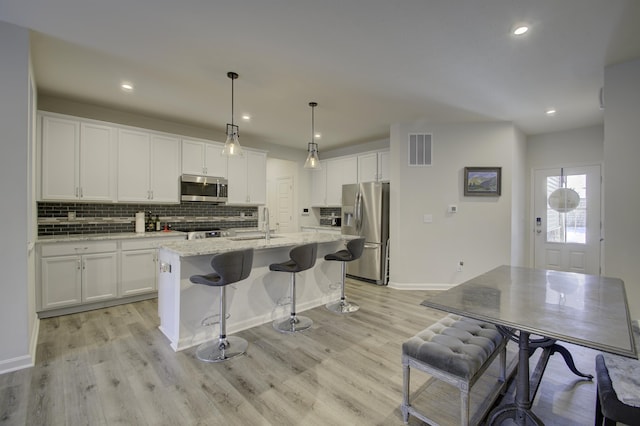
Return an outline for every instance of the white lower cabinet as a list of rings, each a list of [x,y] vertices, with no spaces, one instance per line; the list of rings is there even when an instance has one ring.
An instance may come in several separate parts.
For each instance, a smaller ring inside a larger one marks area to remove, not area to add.
[[[53,244],[42,246],[40,252],[40,266],[41,302],[42,309],[50,309],[84,303],[94,302],[117,297],[117,244],[113,242],[85,242],[81,243],[67,243]]]
[[[119,294],[123,297],[156,291],[157,289],[157,247],[164,241],[124,241],[121,243],[120,262],[121,267],[120,286],[120,290]]]
[[[38,280],[38,312],[50,311],[49,316],[60,313],[77,312],[98,307],[117,304],[154,296],[157,286],[157,248],[165,242],[184,239],[183,234],[170,237],[153,237],[92,241],[52,243],[38,244],[37,252],[39,257]]]

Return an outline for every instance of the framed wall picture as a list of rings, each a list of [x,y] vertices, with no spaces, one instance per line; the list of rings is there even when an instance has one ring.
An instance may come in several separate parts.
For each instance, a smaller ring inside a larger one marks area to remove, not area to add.
[[[501,196],[501,167],[464,167],[464,196]]]

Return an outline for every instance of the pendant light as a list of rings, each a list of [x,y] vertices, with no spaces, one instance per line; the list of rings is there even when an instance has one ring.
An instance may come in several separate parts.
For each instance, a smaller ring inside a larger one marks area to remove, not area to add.
[[[311,141],[308,145],[308,155],[303,168],[314,169],[321,169],[318,154],[318,146],[315,142],[314,123],[314,109],[318,104],[315,102],[310,102],[309,105],[312,109],[312,116],[311,137]]]
[[[561,187],[552,192],[549,196],[548,201],[549,206],[554,210],[560,213],[565,213],[575,210],[579,204],[581,196],[574,190],[566,187],[566,180],[563,174],[563,168],[561,168],[561,172],[560,181]]]
[[[222,153],[222,155],[231,156],[243,156],[243,152],[238,139],[239,130],[238,126],[234,124],[234,80],[238,78],[238,74],[234,72],[228,72],[227,75],[231,80],[231,124],[226,123],[226,139]]]

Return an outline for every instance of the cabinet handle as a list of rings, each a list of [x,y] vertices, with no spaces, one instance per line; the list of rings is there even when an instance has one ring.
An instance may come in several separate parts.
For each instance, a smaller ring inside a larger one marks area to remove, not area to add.
[[[84,259],[82,262],[82,269],[84,270],[86,269],[86,265]]]
[[[81,268],[81,261],[79,260],[77,260],[77,269],[80,270]]]
[[[79,196],[79,187],[76,187],[75,190],[75,195],[77,199]]]
[[[150,199],[153,200],[153,190],[151,190],[150,193]]]
[[[81,186],[80,189],[80,198],[83,198],[83,190]]]

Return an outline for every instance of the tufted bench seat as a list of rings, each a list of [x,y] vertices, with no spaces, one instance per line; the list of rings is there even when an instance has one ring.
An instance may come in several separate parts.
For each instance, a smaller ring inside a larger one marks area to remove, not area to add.
[[[409,393],[410,367],[425,372],[438,379],[457,387],[460,391],[461,399],[461,425],[469,425],[469,391],[498,354],[500,354],[500,382],[504,383],[506,363],[506,341],[498,331],[494,325],[453,314],[449,314],[434,324],[418,333],[402,344],[403,386],[403,401],[401,407],[404,422],[407,423],[410,414],[426,422],[433,423],[435,422],[411,406]]]

